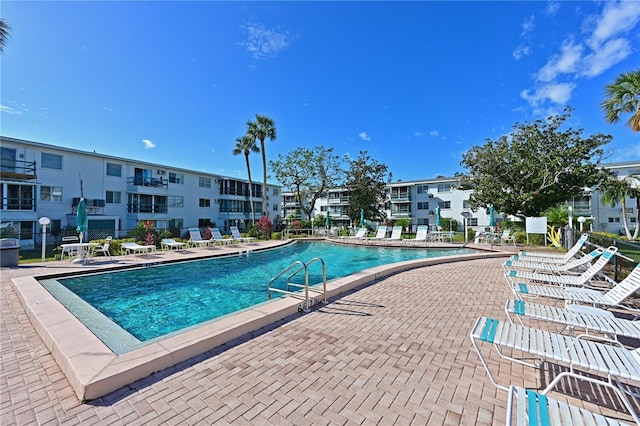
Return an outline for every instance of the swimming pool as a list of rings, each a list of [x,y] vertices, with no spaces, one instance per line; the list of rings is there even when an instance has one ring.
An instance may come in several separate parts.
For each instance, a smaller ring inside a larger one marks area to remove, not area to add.
[[[234,256],[193,261],[113,272],[54,279],[41,280],[42,285],[116,353],[122,353],[142,345],[147,342],[250,307],[267,301],[267,287],[271,279],[297,260],[306,262],[316,257],[322,258],[327,268],[327,280],[344,277],[372,267],[404,261],[475,252],[469,249],[398,248],[342,245],[323,242],[299,242],[284,247]],[[310,285],[322,283],[321,263],[316,263],[309,267]],[[275,284],[283,288],[284,281]]]

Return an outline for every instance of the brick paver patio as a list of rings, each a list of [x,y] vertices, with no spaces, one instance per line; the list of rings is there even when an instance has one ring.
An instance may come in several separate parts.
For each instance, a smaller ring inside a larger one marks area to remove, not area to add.
[[[505,284],[500,259],[484,259],[419,268],[398,274],[333,300],[307,314],[297,315],[146,378],[101,398],[83,403],[78,401],[65,377],[33,328],[9,282],[8,273],[3,273],[0,290],[2,315],[0,324],[2,364],[0,375],[2,425],[51,424],[101,424],[142,425],[177,424],[298,425],[505,424],[507,394],[492,385],[470,344],[469,332],[474,320],[481,315],[504,318],[503,305],[511,294]],[[555,392],[554,397],[626,420],[632,419],[608,392],[568,386],[567,394]],[[506,362],[492,355],[490,363],[500,382],[536,388],[548,383],[549,369],[537,370]],[[583,402],[585,393],[600,400],[600,405]],[[576,391],[583,399],[575,398]]]

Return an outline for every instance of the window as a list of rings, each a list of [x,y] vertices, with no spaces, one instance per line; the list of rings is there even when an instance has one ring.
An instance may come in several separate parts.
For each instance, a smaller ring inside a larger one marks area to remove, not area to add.
[[[62,186],[41,186],[40,193],[40,201],[62,201]]]
[[[199,187],[208,188],[212,187],[211,186],[211,178],[199,177]]]
[[[176,229],[180,230],[183,228],[183,224],[184,220],[182,219],[169,219],[168,224],[168,228],[171,229]]]
[[[629,218],[630,222],[631,223],[636,223],[636,217],[631,217]]]
[[[46,153],[42,152],[41,155],[41,167],[51,169],[62,170],[62,156],[60,155]]]
[[[471,209],[471,206],[468,200],[463,200],[463,209]],[[487,214],[489,214],[488,212],[488,208],[487,210]]]
[[[9,184],[7,187],[6,205],[6,209],[11,210],[35,210],[34,190],[34,186],[28,185],[17,185]]]
[[[199,199],[199,207],[210,207],[211,205],[211,200],[209,199],[201,199],[203,198]]]
[[[467,226],[478,226],[478,219],[476,218],[471,218],[467,219]]]
[[[278,205],[279,204],[275,203],[273,205],[273,211],[278,211]]]
[[[278,190],[277,188],[273,188],[273,195],[276,196],[278,195]]]
[[[208,218],[201,218],[203,219],[198,219],[198,227],[202,228],[203,227],[211,226],[212,224],[211,220]]]
[[[108,204],[121,204],[121,192],[117,191],[106,191],[106,196],[105,196],[107,205]]]
[[[122,175],[122,166],[119,164],[111,163],[107,163],[106,166],[106,175],[109,176],[121,177]]]
[[[418,202],[417,205],[417,209],[420,210],[428,210],[429,208],[429,202]]]
[[[442,202],[438,202],[438,206],[442,209],[451,209],[451,201],[440,201]]]
[[[169,175],[169,182],[171,183],[180,184],[184,184],[184,174],[170,172]]]
[[[618,217],[609,217],[608,220],[609,223],[620,223],[620,218]]]
[[[439,184],[438,185],[438,192],[451,192],[451,183],[441,183]]]
[[[417,185],[417,193],[419,194],[423,193],[427,193],[428,191],[429,186],[427,185]]]
[[[168,205],[171,207],[184,207],[184,196],[170,195],[168,197]]]

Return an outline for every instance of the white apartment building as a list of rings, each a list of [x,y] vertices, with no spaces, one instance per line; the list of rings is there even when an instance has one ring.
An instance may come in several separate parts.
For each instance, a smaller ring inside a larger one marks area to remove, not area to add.
[[[263,210],[262,184],[253,182],[252,194],[253,198],[249,199],[249,182],[245,180],[130,159],[111,156],[0,136],[0,185],[2,203],[0,207],[0,236],[18,236],[22,248],[31,248],[39,228],[38,220],[43,217],[51,219],[51,230],[54,234],[67,227],[76,228],[76,207],[81,197],[85,198],[88,216],[89,237],[94,239],[112,234],[117,239],[142,222],[150,221],[157,229],[172,229],[184,234],[186,227],[215,225],[224,233],[228,233],[229,226],[236,225],[243,231],[251,221],[250,201],[254,204],[257,222]],[[269,217],[274,224],[281,219],[281,186],[267,184]]]

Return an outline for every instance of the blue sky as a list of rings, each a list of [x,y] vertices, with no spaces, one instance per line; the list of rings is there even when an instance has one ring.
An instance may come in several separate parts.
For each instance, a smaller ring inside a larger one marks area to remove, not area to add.
[[[600,132],[613,135],[610,162],[640,159],[640,136],[621,124],[608,125],[600,108],[605,86],[620,73],[640,68],[640,2],[382,2],[248,2],[82,1],[60,2],[2,1],[1,16],[11,24],[11,37],[0,59],[1,75],[0,115],[2,135],[208,172],[246,178],[245,158],[231,154],[236,138],[244,134],[247,120],[259,113],[275,119],[279,138],[266,144],[268,160],[299,147],[332,146],[337,154],[354,156],[366,149],[374,159],[387,164],[395,179],[412,180],[465,171],[460,165],[462,152],[511,132],[513,125],[559,113],[566,104],[575,108],[570,126],[584,129],[583,137]],[[253,176],[261,176],[260,154],[250,156]]]

